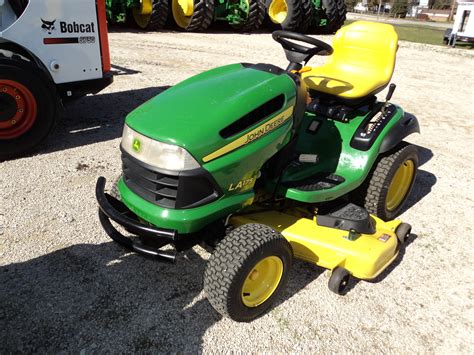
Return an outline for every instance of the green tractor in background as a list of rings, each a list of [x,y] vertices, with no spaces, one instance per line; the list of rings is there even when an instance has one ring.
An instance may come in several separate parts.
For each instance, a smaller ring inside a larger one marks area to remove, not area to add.
[[[295,31],[302,33],[314,32],[317,33],[334,33],[343,25],[346,18],[346,6],[344,0],[267,0],[266,4],[268,11],[268,16],[272,23],[280,27],[284,30]]]
[[[171,0],[171,7],[174,20],[179,27],[187,31],[199,31],[205,30],[215,21],[225,21],[233,28],[242,32],[247,32],[258,29],[262,25],[266,12],[265,4],[263,0]]]
[[[111,24],[117,24],[124,23],[133,24],[144,30],[157,30],[163,28],[167,21],[169,10],[169,0],[106,0],[107,21]]]
[[[144,30],[158,30],[164,27],[168,22],[169,15],[172,15],[174,21],[179,28],[188,31],[201,31],[205,30],[215,21],[225,21],[233,28],[238,31],[247,32],[258,29],[262,25],[266,12],[266,8],[264,0],[107,0],[107,17],[110,24],[125,23],[133,24]]]

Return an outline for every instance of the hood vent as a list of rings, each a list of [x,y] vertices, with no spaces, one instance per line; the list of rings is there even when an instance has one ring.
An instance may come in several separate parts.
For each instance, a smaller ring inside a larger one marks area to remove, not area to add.
[[[274,98],[266,102],[245,115],[239,119],[223,129],[218,133],[224,138],[228,138],[233,136],[244,131],[249,128],[262,121],[266,118],[275,114],[283,108],[285,103],[285,97],[282,93]]]

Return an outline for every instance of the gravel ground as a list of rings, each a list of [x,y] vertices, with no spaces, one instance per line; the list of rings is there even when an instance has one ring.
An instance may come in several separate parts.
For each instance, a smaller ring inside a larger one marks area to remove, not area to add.
[[[474,98],[473,52],[401,42],[393,81],[399,85],[392,100],[419,117],[423,133],[409,138],[419,146],[422,165],[411,197],[402,218],[414,226],[411,242],[388,271],[375,282],[358,282],[345,297],[336,296],[327,289],[328,272],[303,262],[296,262],[286,291],[273,310],[250,324],[240,324],[220,317],[209,305],[202,292],[202,276],[208,254],[198,247],[179,257],[176,266],[160,264],[126,252],[108,239],[98,223],[94,189],[97,176],[113,177],[120,173],[119,141],[125,115],[142,102],[181,80],[212,67],[233,62],[270,62],[284,67],[286,58],[269,34],[240,35],[224,33],[211,34],[115,32],[110,35],[112,61],[120,72],[113,85],[98,95],[84,98],[67,107],[58,133],[37,155],[0,164],[0,352],[69,352],[86,351],[135,352],[177,351],[188,352],[255,351],[302,352],[404,352],[473,353],[473,244],[472,149]],[[312,61],[320,64],[324,58]]]

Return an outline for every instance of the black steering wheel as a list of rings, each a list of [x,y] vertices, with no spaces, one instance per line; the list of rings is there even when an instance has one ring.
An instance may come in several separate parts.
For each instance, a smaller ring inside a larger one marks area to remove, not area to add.
[[[314,55],[327,56],[332,54],[334,50],[330,45],[318,39],[295,32],[279,30],[272,33],[272,36],[274,40],[281,44],[285,52],[286,57],[290,62],[289,68],[300,67],[302,62],[307,63]],[[308,47],[294,42],[292,41],[298,41],[312,45],[312,47]]]

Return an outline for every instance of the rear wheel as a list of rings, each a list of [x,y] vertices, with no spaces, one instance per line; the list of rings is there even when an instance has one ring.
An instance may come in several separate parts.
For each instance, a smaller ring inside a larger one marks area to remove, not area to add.
[[[132,14],[135,22],[138,27],[145,30],[155,30],[162,29],[165,25],[167,21],[169,9],[169,4],[168,0],[143,0],[140,5],[140,7],[132,8]]]
[[[214,15],[214,0],[171,0],[172,12],[174,20],[179,27],[187,31],[201,31],[206,29],[211,25]]]
[[[251,321],[265,312],[284,289],[292,262],[292,251],[288,241],[270,227],[258,224],[247,224],[235,229],[219,243],[206,268],[204,279],[204,289],[211,304],[218,312],[236,321]]]
[[[23,60],[20,56],[14,55],[7,57],[0,55],[0,160],[16,157],[28,152],[44,141],[55,127],[59,118],[59,101],[55,89],[50,80],[43,72],[30,62]]]
[[[417,150],[415,146],[403,142],[390,152],[379,158],[375,164],[372,172],[368,177],[365,184],[361,187],[360,191],[364,206],[369,212],[376,215],[386,221],[394,218],[400,213],[403,206],[409,195],[414,183],[419,163]]]
[[[249,6],[248,16],[245,22],[241,24],[232,26],[233,28],[242,32],[250,32],[259,29],[263,22],[265,17],[266,11],[265,4],[263,0],[248,0],[249,2],[248,6]]]
[[[322,0],[322,3],[325,10],[327,20],[327,24],[323,28],[323,32],[330,34],[334,33],[343,26],[346,19],[346,6],[344,0]]]
[[[303,0],[301,1],[302,9],[302,19],[299,27],[298,30],[299,33],[306,33],[310,27],[311,24],[313,19],[313,5],[311,0]]]
[[[272,0],[268,8],[268,14],[271,21],[276,24],[280,25],[283,30],[296,31],[301,26],[302,20],[302,4],[300,0]]]

